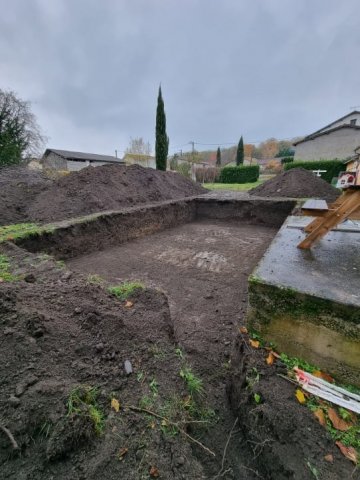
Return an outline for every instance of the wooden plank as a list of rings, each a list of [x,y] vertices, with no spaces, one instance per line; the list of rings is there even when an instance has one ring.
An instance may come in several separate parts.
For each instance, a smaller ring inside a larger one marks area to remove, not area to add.
[[[360,190],[353,190],[350,194],[345,196],[341,203],[336,210],[327,212],[329,213],[322,218],[316,219],[318,221],[317,225],[303,241],[299,243],[298,248],[305,249],[309,249],[313,244],[321,239],[330,230],[348,218],[360,208]]]

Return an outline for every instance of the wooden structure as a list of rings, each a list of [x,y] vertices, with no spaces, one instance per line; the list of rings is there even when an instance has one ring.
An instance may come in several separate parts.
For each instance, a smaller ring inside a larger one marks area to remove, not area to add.
[[[298,244],[298,248],[304,249],[308,249],[328,233],[332,229],[347,219],[360,220],[360,186],[348,187],[339,198],[332,204],[328,206],[324,200],[310,200],[303,205],[302,212],[304,215],[317,217],[303,229],[308,234],[305,239]]]

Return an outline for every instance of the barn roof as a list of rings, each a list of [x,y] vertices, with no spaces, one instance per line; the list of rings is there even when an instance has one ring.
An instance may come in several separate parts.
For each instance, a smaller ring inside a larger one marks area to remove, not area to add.
[[[50,153],[54,153],[58,155],[67,160],[82,161],[94,161],[114,163],[124,163],[116,157],[112,156],[96,154],[81,152],[62,150],[54,149],[46,149],[45,154],[44,152],[44,157],[47,157]]]

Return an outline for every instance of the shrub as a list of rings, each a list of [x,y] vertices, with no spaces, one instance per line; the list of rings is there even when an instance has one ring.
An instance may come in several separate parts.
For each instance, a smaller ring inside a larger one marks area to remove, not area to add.
[[[211,168],[196,168],[195,172],[196,180],[197,182],[202,183],[216,183],[218,180],[220,173],[220,168],[217,168],[213,167]]]
[[[329,183],[330,183],[334,177],[338,177],[339,173],[346,169],[344,164],[341,160],[336,159],[332,160],[308,161],[299,161],[288,163],[284,165],[285,170],[288,170],[292,168],[303,168],[309,170],[326,170],[326,173],[321,173],[321,178]]]
[[[222,183],[229,183],[227,184],[236,183],[249,183],[256,182],[259,177],[260,170],[258,165],[254,165],[252,166],[248,166],[228,167],[221,169],[220,173],[219,182]]]
[[[188,162],[184,163],[179,163],[175,168],[176,171],[182,175],[188,178],[192,177],[191,176],[191,167],[190,163],[186,163]]]
[[[290,156],[291,157],[285,157],[281,159],[281,164],[283,165],[288,163],[292,163],[294,161],[294,157]]]

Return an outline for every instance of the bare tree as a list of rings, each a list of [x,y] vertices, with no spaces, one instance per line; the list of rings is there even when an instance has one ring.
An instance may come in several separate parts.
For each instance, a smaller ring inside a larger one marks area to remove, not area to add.
[[[141,137],[136,137],[134,138],[130,137],[129,147],[126,149],[126,153],[136,154],[143,155],[151,155],[152,150],[149,142],[145,142],[143,138]]]
[[[31,111],[31,106],[30,102],[24,101],[17,97],[15,93],[11,91],[5,91],[0,89],[0,166],[16,164],[33,156],[38,156],[45,143],[45,138],[41,133],[40,128],[37,123],[35,115]]]

